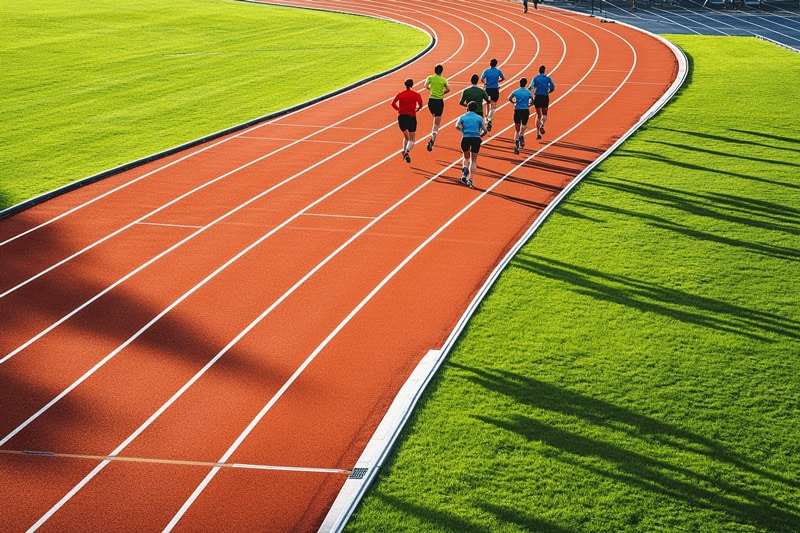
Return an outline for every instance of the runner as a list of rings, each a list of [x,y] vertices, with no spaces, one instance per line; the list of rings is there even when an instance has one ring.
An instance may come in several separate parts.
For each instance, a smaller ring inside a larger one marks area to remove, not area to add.
[[[471,86],[465,89],[462,94],[459,104],[466,108],[471,101],[476,103],[476,108],[475,113],[482,117],[483,113],[483,104],[490,102],[490,97],[484,89],[478,86],[479,77],[476,73],[471,76]]]
[[[417,124],[416,112],[422,108],[423,104],[421,95],[417,92],[411,89],[413,83],[413,79],[406,79],[404,83],[405,85],[405,90],[398,93],[391,102],[391,106],[398,112],[398,125],[403,135],[403,142],[402,157],[407,163],[411,163],[410,152],[414,144]]]
[[[513,118],[515,127],[514,140],[515,145],[514,154],[519,154],[519,148],[525,146],[524,141],[524,135],[530,115],[530,108],[533,104],[534,98],[530,90],[526,87],[527,83],[527,79],[523,77],[519,82],[520,87],[511,93],[508,100],[515,105]]]
[[[462,132],[461,148],[463,153],[462,176],[460,181],[471,188],[473,187],[473,179],[477,165],[477,160],[481,145],[483,136],[488,132],[482,117],[476,113],[478,106],[475,101],[470,101],[467,105],[468,111],[457,120],[456,129]]]
[[[498,60],[494,58],[490,62],[490,67],[482,72],[481,81],[484,83],[486,92],[489,96],[490,100],[487,105],[486,117],[487,119],[487,130],[491,132],[492,126],[492,122],[495,112],[497,103],[499,99],[499,83],[505,80],[504,74],[497,66]]]
[[[447,80],[442,75],[444,67],[440,64],[434,68],[434,75],[428,77],[424,87],[430,91],[428,102],[428,108],[433,118],[433,123],[431,133],[431,138],[428,143],[427,150],[432,151],[439,129],[444,107],[444,94],[447,94],[450,90]]]
[[[540,140],[545,132],[544,124],[547,119],[549,104],[549,94],[554,91],[555,87],[551,78],[545,74],[545,65],[539,66],[539,74],[533,78],[532,85],[534,88],[534,105],[537,117],[536,122],[537,136],[537,140]]]

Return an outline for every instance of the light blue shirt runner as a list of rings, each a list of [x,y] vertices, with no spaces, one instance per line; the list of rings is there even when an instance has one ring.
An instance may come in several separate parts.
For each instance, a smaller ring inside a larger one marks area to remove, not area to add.
[[[519,87],[514,91],[510,94],[515,98],[515,109],[529,109],[531,104],[531,100],[533,96],[530,90],[526,87]]]
[[[482,117],[471,111],[470,111],[458,118],[457,126],[462,125],[462,133],[463,137],[480,137],[481,127],[485,130],[485,124]]]

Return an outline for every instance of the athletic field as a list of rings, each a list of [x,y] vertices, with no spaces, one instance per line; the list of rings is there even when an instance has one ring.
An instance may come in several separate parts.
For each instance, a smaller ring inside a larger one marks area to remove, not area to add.
[[[800,486],[798,456],[800,401],[798,258],[799,181],[797,92],[800,58],[793,52],[752,38],[669,35],[688,54],[692,70],[686,86],[668,106],[602,164],[561,205],[505,271],[425,395],[392,458],[347,528],[353,531],[794,531],[800,520]],[[14,147],[3,161],[1,194],[5,208],[84,177],[318,96],[409,59],[427,44],[427,37],[411,29],[366,19],[228,2],[195,3],[119,3],[38,5],[2,14],[17,30],[6,34],[12,73],[3,83],[3,116],[12,118],[3,144]],[[128,57],[112,44],[121,40],[143,46]],[[288,87],[267,79],[305,80],[312,71],[314,83]],[[758,72],[759,85],[742,84],[742,72]],[[164,34],[185,48],[164,50]],[[375,43],[370,34],[392,35]],[[121,15],[110,26],[108,13]],[[335,48],[322,42],[351,43]],[[39,94],[50,95],[42,107]]]

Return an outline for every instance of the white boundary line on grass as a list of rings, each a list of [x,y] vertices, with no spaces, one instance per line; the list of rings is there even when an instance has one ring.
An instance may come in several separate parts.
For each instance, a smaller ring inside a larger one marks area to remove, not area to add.
[[[634,125],[597,159],[589,165],[561,191],[511,249],[490,275],[462,316],[440,350],[430,350],[418,364],[401,389],[359,458],[351,475],[344,484],[319,530],[324,533],[341,531],[364,496],[391,452],[412,412],[430,382],[452,349],[464,328],[504,269],[555,209],[569,194],[575,186],[645,123],[664,107],[683,85],[688,74],[688,61],[683,51],[674,44],[659,36],[626,24],[661,41],[672,50],[678,62],[679,69],[675,80],[670,88]]]

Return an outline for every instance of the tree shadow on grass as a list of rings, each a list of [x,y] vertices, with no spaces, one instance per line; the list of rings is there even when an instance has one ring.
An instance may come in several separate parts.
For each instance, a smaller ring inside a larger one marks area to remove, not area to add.
[[[714,157],[723,158],[732,158],[739,159],[764,165],[768,165],[787,166],[793,168],[800,167],[800,164],[772,159],[764,157],[753,157],[734,152],[713,150],[696,146],[691,146],[690,150]],[[647,143],[658,146],[664,146],[676,149],[688,149],[685,144],[674,142],[648,140]],[[653,152],[659,152],[656,148]]]
[[[771,149],[789,150],[796,155],[800,149],[800,138],[796,137],[788,137],[749,130],[731,129],[732,132],[746,135],[768,140],[769,142],[759,143],[759,145]],[[776,146],[774,142],[781,142],[789,144],[791,146],[785,147]],[[751,145],[751,141],[737,141],[740,142],[745,142]]]
[[[800,483],[760,468],[746,458],[731,452],[714,440],[615,405],[516,373],[500,370],[484,370],[449,362],[448,365],[467,372],[467,379],[484,388],[509,397],[517,403],[580,421],[590,427],[591,437],[545,423],[531,416],[517,414],[501,416],[495,414],[475,415],[476,419],[521,436],[530,442],[539,442],[556,451],[556,460],[598,476],[676,500],[692,507],[723,513],[740,523],[748,524],[771,531],[795,531],[800,519],[800,507],[763,493],[762,487],[777,484],[784,486],[783,493],[795,491],[800,487]],[[687,452],[716,467],[709,471],[735,471],[734,483],[691,466],[685,466]],[[646,451],[655,447],[665,447],[665,452],[657,457]],[[611,442],[611,436],[623,436]],[[683,459],[661,459],[677,456]]]
[[[618,275],[529,254],[522,252],[511,262],[512,266],[525,269],[535,274],[568,283],[568,289],[580,294],[647,312],[659,314],[679,321],[768,342],[773,340],[771,336],[778,335],[794,339],[800,338],[800,322],[774,313],[768,313],[658,285],[647,280]]]
[[[644,161],[649,161],[681,168],[688,172],[693,172],[697,171],[714,173],[716,175],[740,179],[777,186],[798,189],[800,185],[784,181],[779,181],[768,179],[760,175],[753,175],[723,170],[719,168],[695,164],[665,157],[655,151],[641,150],[622,149],[615,152],[615,157],[627,157]]]
[[[462,533],[491,533],[492,529],[477,525],[471,521],[454,513],[444,511],[431,507],[411,503],[400,498],[380,493],[376,491],[375,496],[388,506],[404,514],[415,517],[426,525],[424,530],[447,531]],[[567,533],[572,530],[562,528],[551,523],[534,517],[517,509],[511,509],[486,502],[482,502],[481,507],[488,513],[492,514],[504,523],[512,523],[532,532]]]
[[[741,240],[679,224],[674,220],[649,213],[635,211],[588,201],[571,201],[568,205],[573,208],[582,208],[587,211],[603,212],[637,218],[648,221],[648,225],[666,231],[679,234],[700,241],[712,242],[741,249],[753,253],[769,257],[787,260],[795,260],[800,259],[800,250],[794,247],[780,246]],[[559,214],[597,222],[604,222],[598,217],[591,217],[577,210],[560,207]],[[788,233],[795,233],[790,227]]]
[[[627,179],[592,181],[590,186],[610,189],[627,194],[642,197],[647,202],[711,221],[742,225],[790,235],[800,235],[800,210],[791,206],[721,193],[689,193],[656,185],[636,183]],[[659,216],[645,210],[638,211],[586,201],[572,201],[572,206],[647,220],[651,226],[695,239],[722,244],[769,257],[793,260],[800,258],[800,251],[793,247],[746,241],[727,236],[725,229],[714,232],[697,229],[705,224],[700,220],[690,226],[675,221],[685,218],[678,215],[671,217]]]
[[[767,230],[778,230],[793,234],[800,234],[800,209],[789,205],[722,193],[688,191],[657,185],[638,182],[621,178],[610,180],[594,181],[593,185],[612,189],[621,192],[646,198],[650,201],[691,214],[752,226]]]
[[[724,136],[712,134],[705,132],[695,132],[688,130],[681,130],[656,126],[651,129],[668,132],[678,135],[686,135],[700,139],[704,141],[712,141],[744,146],[750,147],[755,146],[759,146],[769,150],[776,150],[789,151],[796,154],[800,148],[791,145],[800,145],[800,141],[796,138],[792,138],[768,134],[762,132],[734,129],[728,130],[732,132],[752,137],[764,139],[763,143],[745,139],[740,139],[730,136]],[[789,144],[789,146],[777,146],[776,142]],[[727,156],[732,154],[726,153],[721,155]],[[681,147],[685,149],[686,145],[679,145]],[[769,164],[774,161],[768,160]]]
[[[385,494],[375,491],[374,495],[385,504],[398,511],[407,515],[416,517],[420,521],[431,526],[431,529],[438,531],[448,531],[470,533],[488,533],[488,529],[480,527],[460,516],[454,513],[450,513],[431,506],[424,506],[412,503],[403,499]]]

